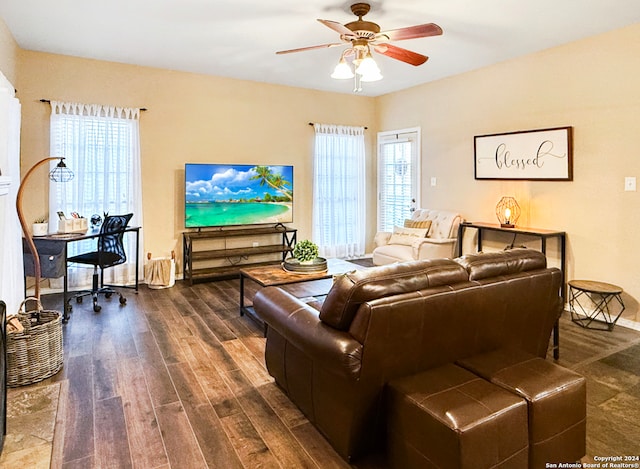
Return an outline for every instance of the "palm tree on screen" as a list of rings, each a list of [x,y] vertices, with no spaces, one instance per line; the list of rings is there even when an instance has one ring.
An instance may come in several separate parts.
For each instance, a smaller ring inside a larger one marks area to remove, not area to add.
[[[290,185],[290,182],[285,180],[281,174],[274,174],[270,168],[266,166],[257,166],[252,169],[257,173],[249,179],[254,180],[260,180],[260,186],[264,186],[266,184],[281,193],[289,200],[293,199],[291,191],[285,187]]]

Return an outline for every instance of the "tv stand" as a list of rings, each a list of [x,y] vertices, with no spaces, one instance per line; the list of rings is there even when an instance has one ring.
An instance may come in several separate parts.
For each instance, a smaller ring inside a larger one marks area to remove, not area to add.
[[[194,282],[237,277],[241,268],[263,265],[271,265],[283,262],[289,253],[293,251],[296,241],[297,229],[287,227],[279,223],[273,226],[228,229],[188,231],[183,232],[183,248],[184,280],[188,280],[191,286]]]

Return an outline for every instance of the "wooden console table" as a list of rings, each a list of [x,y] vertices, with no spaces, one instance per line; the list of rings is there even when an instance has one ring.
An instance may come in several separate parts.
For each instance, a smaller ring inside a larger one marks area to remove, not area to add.
[[[541,247],[540,251],[546,256],[546,248],[547,240],[551,238],[557,238],[559,243],[560,251],[561,289],[561,294],[563,301],[563,308],[566,301],[566,233],[562,231],[522,227],[507,228],[496,224],[477,222],[464,222],[459,225],[458,234],[458,256],[462,256],[463,252],[463,238],[467,228],[472,228],[477,230],[477,251],[482,252],[483,234],[486,231],[509,233],[515,235],[525,235],[539,238],[541,243]],[[559,359],[559,325],[556,321],[553,332],[553,351],[554,359]]]
[[[198,231],[187,231],[183,233],[183,251],[184,277],[191,285],[196,281],[237,277],[241,269],[250,266],[280,264],[293,249],[296,243],[297,229],[278,224],[274,226]],[[202,248],[198,243],[215,240],[225,240],[230,238],[243,239],[247,245],[243,247],[210,249],[206,247]],[[279,239],[277,243],[259,244],[255,242],[248,246],[252,238],[269,236],[276,235]],[[248,260],[251,256],[275,255],[279,258],[269,261],[256,261]],[[217,260],[227,261],[229,265],[210,266],[205,263]]]

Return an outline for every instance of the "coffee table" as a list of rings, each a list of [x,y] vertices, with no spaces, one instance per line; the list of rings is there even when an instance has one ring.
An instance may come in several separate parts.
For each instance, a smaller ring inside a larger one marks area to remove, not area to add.
[[[263,321],[257,315],[252,305],[245,304],[245,281],[250,280],[262,287],[273,286],[281,286],[298,298],[326,295],[333,284],[329,281],[319,282],[350,271],[366,269],[365,267],[340,259],[327,259],[327,270],[323,272],[305,273],[294,273],[284,270],[281,265],[274,265],[251,267],[240,270],[240,316],[247,315],[259,324],[264,325]]]

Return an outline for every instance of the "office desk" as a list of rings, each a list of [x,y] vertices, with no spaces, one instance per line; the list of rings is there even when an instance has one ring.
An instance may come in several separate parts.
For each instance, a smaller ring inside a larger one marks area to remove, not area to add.
[[[67,322],[69,318],[69,313],[71,310],[70,299],[68,289],[67,264],[68,245],[74,242],[97,238],[100,236],[99,230],[91,230],[84,233],[62,233],[32,238],[41,257],[47,253],[40,252],[40,248],[49,249],[53,246],[59,246],[57,252],[60,252],[63,257],[61,261],[64,265],[63,271],[55,272],[59,269],[53,269],[54,271],[47,276],[44,268],[42,278],[59,278],[59,273],[63,273],[64,281],[63,308],[64,312],[63,317],[63,322]],[[131,286],[125,285],[106,285],[121,288],[131,288],[138,292],[139,276],[139,233],[140,227],[126,227],[125,229],[112,232],[109,234],[135,232],[135,285]],[[26,252],[30,254],[28,250]]]

